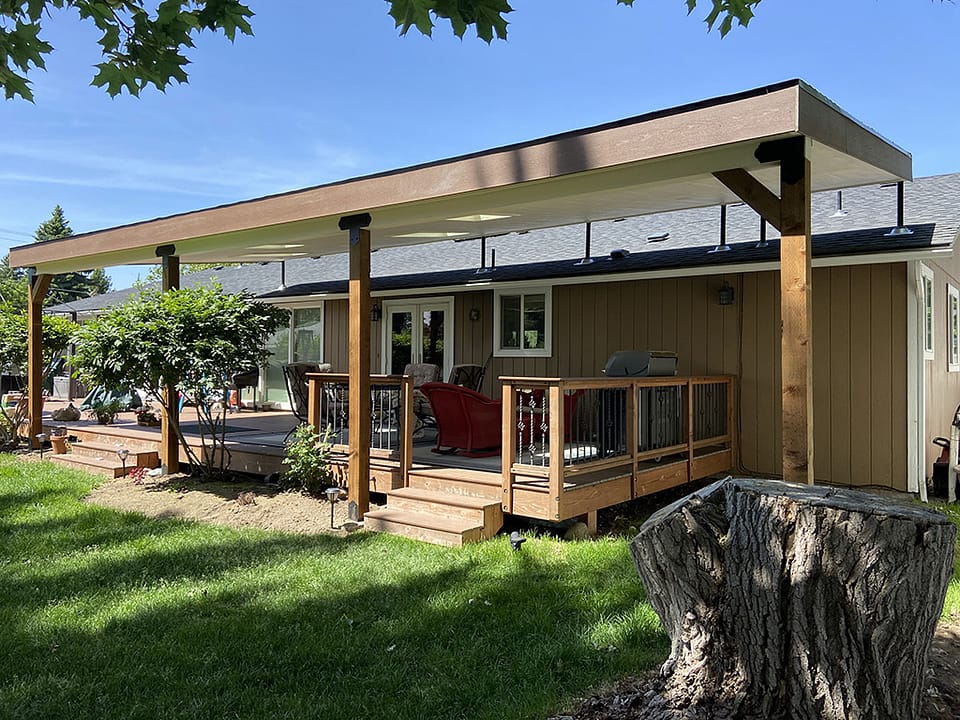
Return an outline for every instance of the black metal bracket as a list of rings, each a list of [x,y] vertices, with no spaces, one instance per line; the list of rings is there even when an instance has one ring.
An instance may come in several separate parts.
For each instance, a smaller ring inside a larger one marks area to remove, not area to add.
[[[155,251],[156,257],[161,258],[173,256],[176,254],[176,250],[175,245],[171,244],[166,245],[158,246]]]
[[[341,217],[338,223],[339,230],[349,230],[349,239],[350,245],[356,245],[359,241],[359,231],[363,228],[369,227],[373,219],[369,213],[361,213],[353,215]]]
[[[765,142],[759,144],[753,156],[761,163],[779,162],[781,166],[781,180],[789,185],[800,181],[803,177],[804,165],[802,161],[805,157],[806,143],[806,137],[803,135]]]

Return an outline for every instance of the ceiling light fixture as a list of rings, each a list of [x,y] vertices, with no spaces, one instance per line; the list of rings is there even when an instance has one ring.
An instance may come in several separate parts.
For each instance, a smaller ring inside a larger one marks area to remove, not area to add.
[[[466,236],[470,233],[462,232],[451,232],[439,231],[433,232],[423,231],[421,232],[417,232],[394,235],[393,238],[411,238],[434,239],[446,239]]]
[[[482,213],[478,214],[468,215],[463,216],[448,218],[449,221],[462,222],[483,222],[502,219],[507,219],[514,216],[511,215],[487,214]]]

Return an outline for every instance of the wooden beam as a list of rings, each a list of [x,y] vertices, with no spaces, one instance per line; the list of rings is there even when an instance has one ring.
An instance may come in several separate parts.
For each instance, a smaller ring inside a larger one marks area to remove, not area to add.
[[[43,340],[42,319],[43,303],[48,291],[52,277],[48,274],[37,274],[32,272],[28,275],[29,281],[28,314],[28,406],[29,447],[33,447],[37,444],[36,435],[42,432],[43,390],[43,367],[42,344]],[[18,427],[14,432],[20,432]]]
[[[166,469],[167,473],[176,473],[180,471],[179,458],[180,447],[178,435],[176,429],[179,424],[179,398],[177,389],[175,385],[168,385],[163,388],[164,403],[169,410],[164,412],[161,419],[161,446],[160,451],[162,464]],[[180,264],[179,257],[174,254],[175,250],[173,246],[163,246],[155,251],[162,259],[162,292],[180,288]]]
[[[802,137],[783,147],[781,162],[781,215],[782,219],[780,260],[782,337],[781,341],[783,474],[786,481],[814,484],[813,407],[811,225],[810,163],[806,153],[806,140]]]
[[[362,519],[369,508],[371,419],[370,374],[371,341],[370,336],[370,265],[371,243],[370,231],[366,229],[372,219],[368,214],[340,218],[339,229],[349,231],[349,401],[348,500],[351,519]]]
[[[779,198],[755,178],[746,170],[738,168],[714,172],[714,177],[740,198],[745,203],[753,209],[771,225],[781,231],[781,203]]]

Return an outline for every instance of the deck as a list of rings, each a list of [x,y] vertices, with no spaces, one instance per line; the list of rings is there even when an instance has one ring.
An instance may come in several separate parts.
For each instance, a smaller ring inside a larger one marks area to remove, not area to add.
[[[732,469],[734,460],[733,379],[727,376],[651,378],[502,378],[500,445],[485,457],[435,453],[436,431],[414,418],[411,380],[395,376],[371,377],[370,491],[387,494],[387,509],[367,513],[369,527],[452,545],[490,537],[501,528],[505,514],[559,523],[579,517],[593,526],[599,510]],[[283,471],[284,438],[297,421],[290,412],[242,410],[228,414],[226,440],[232,471],[262,475]],[[64,427],[79,439],[73,453],[95,455],[108,475],[118,476],[119,461],[109,455],[118,448],[147,452],[159,450],[160,428],[138,426],[132,413],[122,414],[114,425],[98,425],[95,421],[53,422],[48,414],[59,405],[49,402],[45,412],[45,427]],[[327,373],[311,376],[311,418],[316,426],[330,427],[341,484],[346,484],[349,435],[342,398],[346,397],[347,376]],[[188,407],[180,419],[189,443],[199,447],[195,418]]]

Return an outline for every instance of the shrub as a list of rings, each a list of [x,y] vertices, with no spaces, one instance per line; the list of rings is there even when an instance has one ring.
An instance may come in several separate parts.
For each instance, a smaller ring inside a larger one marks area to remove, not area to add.
[[[286,444],[286,454],[282,462],[289,469],[281,476],[280,485],[283,490],[296,490],[312,495],[322,495],[327,488],[335,484],[333,470],[330,461],[332,450],[330,439],[331,433],[329,428],[320,434],[309,424],[302,424],[294,431],[292,439]]]

